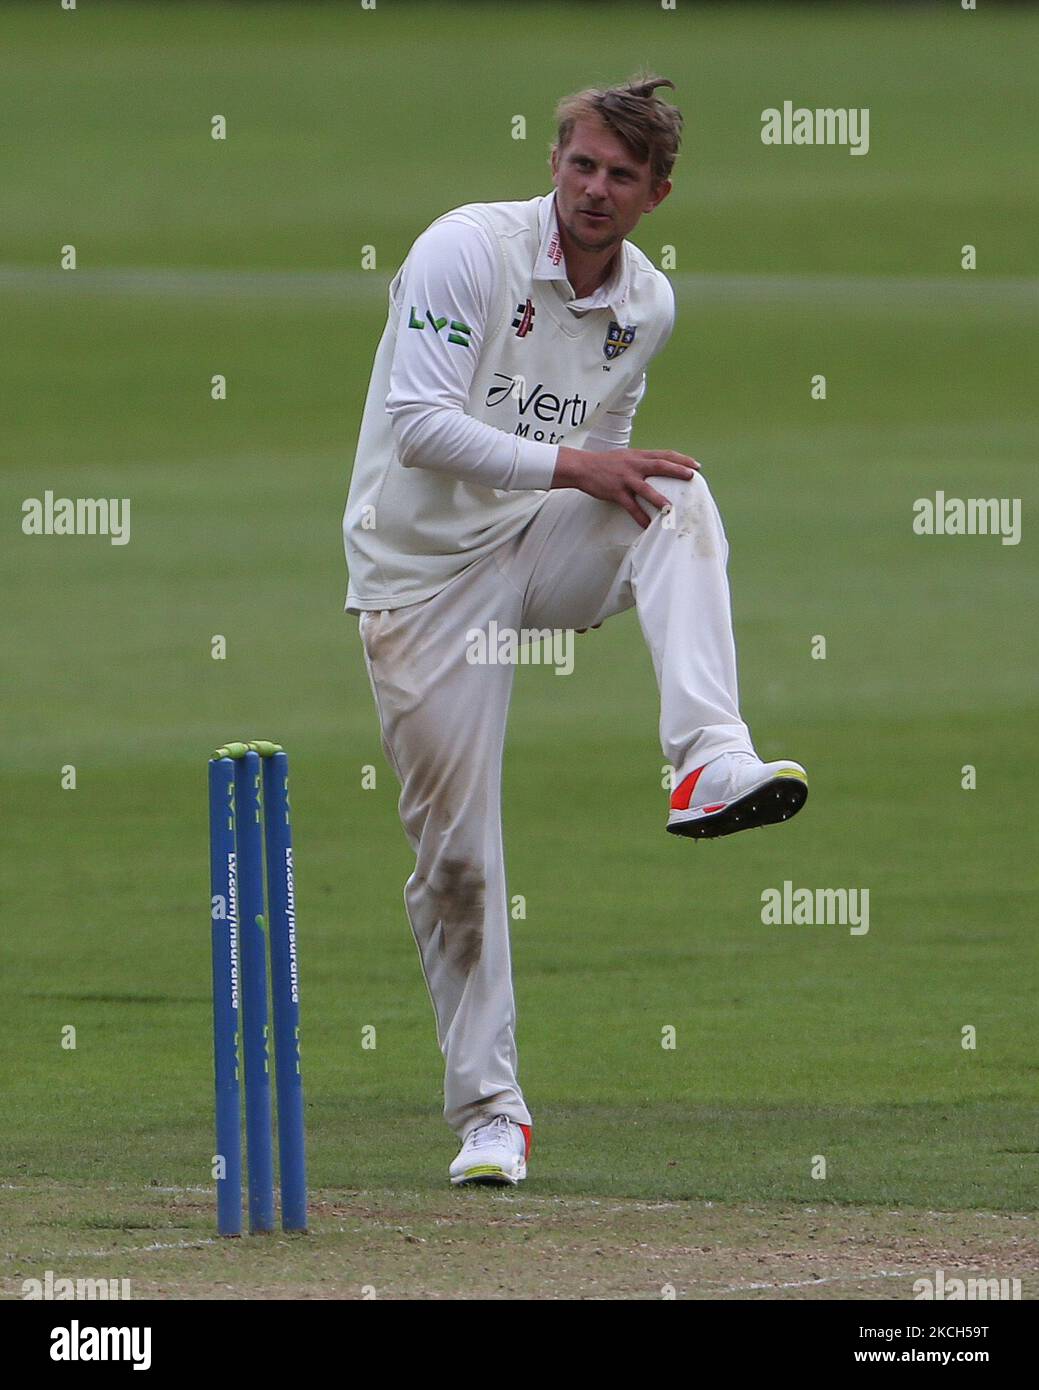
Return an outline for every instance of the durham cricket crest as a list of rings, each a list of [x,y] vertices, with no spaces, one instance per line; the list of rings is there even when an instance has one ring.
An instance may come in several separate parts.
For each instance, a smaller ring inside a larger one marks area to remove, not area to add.
[[[636,334],[636,325],[622,326],[615,321],[611,321],[603,345],[603,352],[607,360],[612,361],[619,357],[634,342]]]

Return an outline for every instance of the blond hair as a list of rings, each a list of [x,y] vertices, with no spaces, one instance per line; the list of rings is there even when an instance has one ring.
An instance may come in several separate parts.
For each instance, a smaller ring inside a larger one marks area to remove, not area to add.
[[[669,79],[649,73],[638,73],[622,85],[608,88],[588,88],[562,98],[556,107],[557,139],[552,148],[562,150],[568,143],[578,120],[588,118],[598,120],[617,135],[638,163],[650,162],[653,187],[669,178],[679,151],[684,118],[678,108],[663,101],[654,95],[656,87],[676,87]]]

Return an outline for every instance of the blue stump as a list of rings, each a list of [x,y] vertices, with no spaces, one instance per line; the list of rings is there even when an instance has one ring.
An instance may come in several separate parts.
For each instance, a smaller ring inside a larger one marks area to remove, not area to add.
[[[272,1117],[268,1043],[268,1007],[264,913],[264,885],[260,758],[252,749],[234,763],[237,838],[244,1054],[249,1228],[254,1234],[274,1230]]]
[[[299,1231],[307,1229],[307,1206],[302,1083],[299,1030],[300,1019],[294,871],[288,780],[288,760],[284,751],[265,758],[263,769],[268,903],[279,1148],[283,1229]]]
[[[228,758],[210,760],[209,771],[210,856],[216,1142],[216,1159],[220,1166],[216,1179],[218,1232],[222,1236],[239,1236],[242,1229],[242,1167],[239,1056],[239,928],[234,806],[234,764]]]

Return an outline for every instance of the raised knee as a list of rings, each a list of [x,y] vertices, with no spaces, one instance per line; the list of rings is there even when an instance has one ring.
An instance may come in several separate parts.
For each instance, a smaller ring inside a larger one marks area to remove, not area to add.
[[[701,474],[695,474],[691,479],[684,479],[668,476],[660,476],[650,475],[646,480],[654,489],[666,497],[674,506],[687,505],[714,505],[712,496],[706,481]]]
[[[728,547],[719,511],[707,484],[701,475],[686,480],[669,477],[649,479],[650,483],[668,499],[669,506],[659,513],[661,530],[692,539],[694,554],[704,557],[716,554],[726,557]]]

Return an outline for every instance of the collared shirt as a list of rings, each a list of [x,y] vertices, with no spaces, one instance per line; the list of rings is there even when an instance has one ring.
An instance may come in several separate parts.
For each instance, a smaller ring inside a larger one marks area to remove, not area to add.
[[[428,354],[414,334],[404,332],[398,335],[386,408],[392,419],[400,457],[407,467],[427,467],[494,488],[508,490],[542,490],[550,488],[559,447],[507,434],[469,416],[463,409],[473,369],[473,355]],[[401,301],[405,316],[411,304],[451,304],[457,317],[469,326],[472,345],[479,346],[499,287],[500,269],[497,254],[486,229],[462,209],[443,215],[416,240],[407,259]],[[611,277],[591,295],[575,300],[567,274],[557,223],[554,189],[542,198],[537,211],[541,240],[531,277],[551,281],[569,310],[579,317],[595,308],[608,308],[622,322],[630,290],[622,256],[618,254]],[[634,414],[645,390],[645,374],[582,446],[591,451],[628,447]]]
[[[403,606],[425,599],[522,530],[546,498],[563,444],[593,453],[628,446],[633,415],[645,386],[645,369],[666,343],[674,322],[674,294],[665,276],[630,242],[621,243],[605,284],[586,297],[575,298],[560,250],[553,194],[518,201],[468,204],[446,212],[421,233],[389,286],[387,322],[374,358],[343,524],[350,579],[347,605],[352,611]]]
[[[596,308],[609,308],[618,321],[623,321],[625,307],[628,297],[628,278],[623,255],[618,251],[615,255],[611,271],[606,281],[588,296],[576,300],[567,272],[553,191],[542,199],[538,211],[538,221],[541,241],[533,272],[533,279],[554,282],[562,300],[571,311],[579,315]]]

